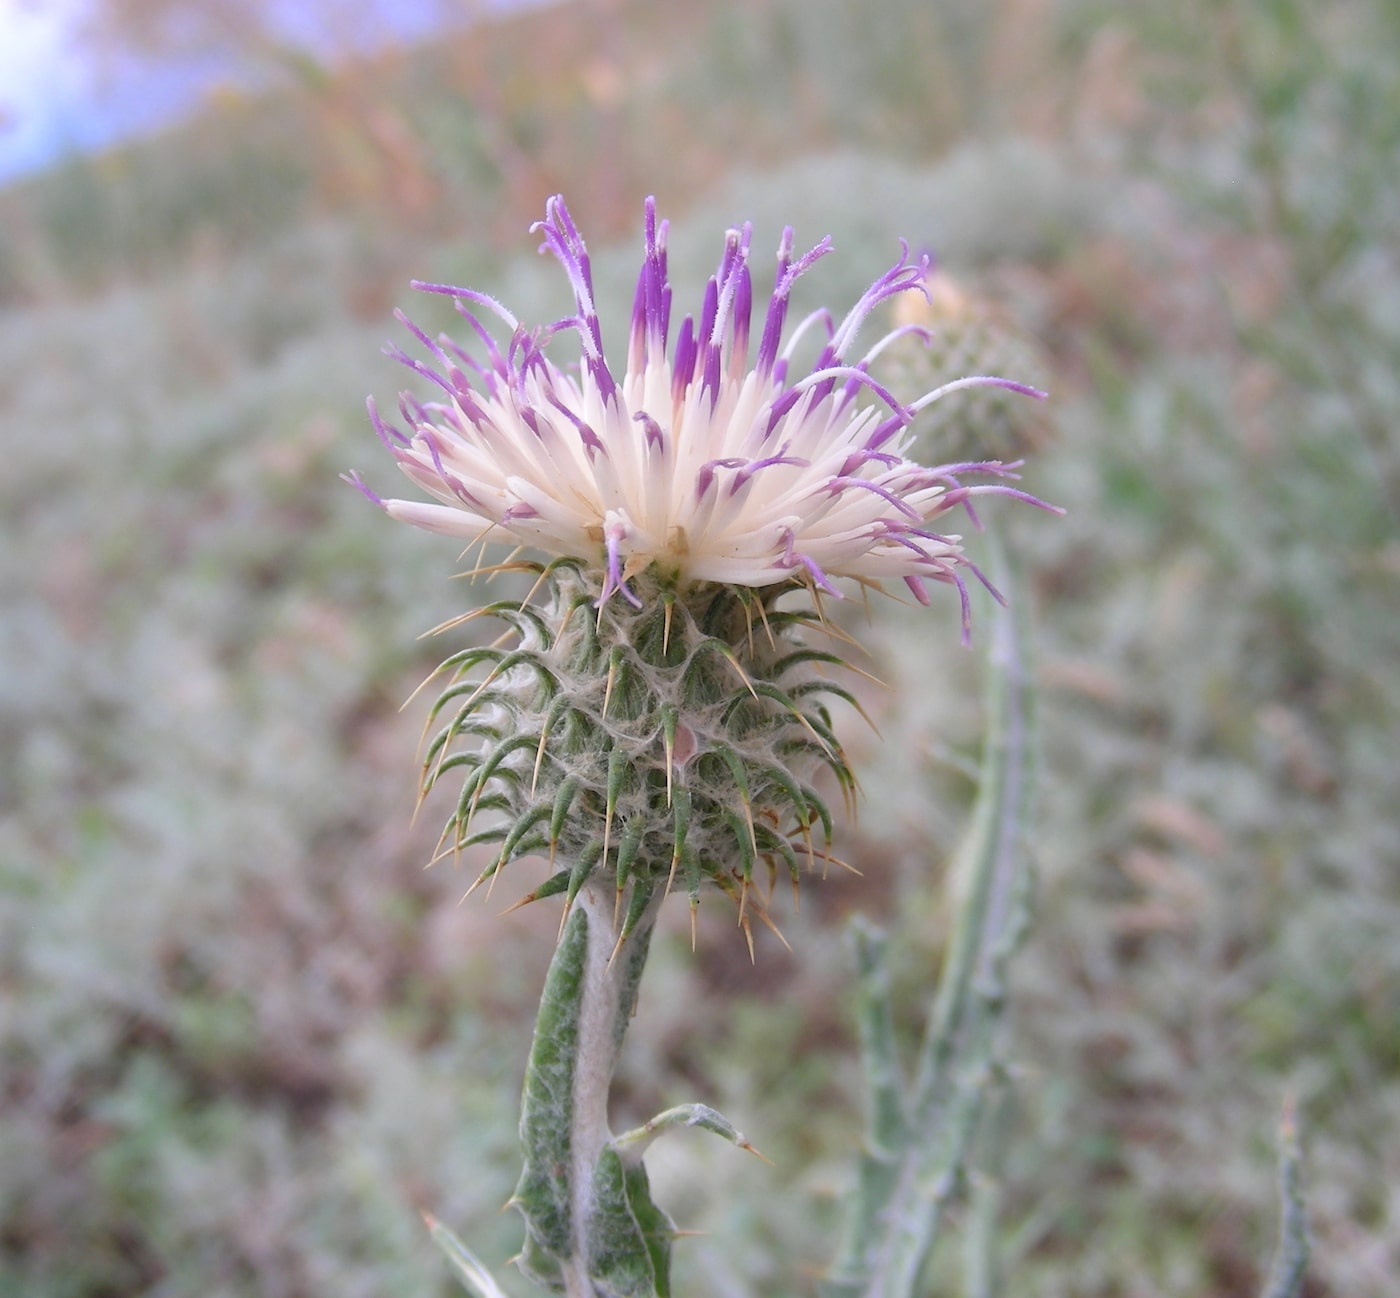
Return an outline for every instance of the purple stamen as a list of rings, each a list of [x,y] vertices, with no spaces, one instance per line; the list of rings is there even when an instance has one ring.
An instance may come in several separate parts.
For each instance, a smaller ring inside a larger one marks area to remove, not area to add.
[[[953,463],[931,466],[920,475],[930,481],[954,481],[954,475],[971,472],[980,473],[1001,477],[1017,477],[1016,470],[1023,466],[1024,461],[1020,460],[1009,462],[989,460],[983,461]]]
[[[719,302],[719,286],[716,278],[712,277],[707,281],[698,328],[696,329],[697,341],[702,338],[706,340],[704,349],[707,354],[716,345],[716,337],[715,333]]]
[[[1003,607],[1007,607],[1007,601],[1005,597],[991,582],[975,563],[964,558],[961,565],[966,567],[999,605]]]
[[[1063,516],[1067,511],[1063,508],[1049,503],[1025,491],[1001,484],[980,484],[964,489],[965,495],[997,494],[1016,499],[1051,513]]]
[[[959,595],[961,615],[961,627],[960,642],[965,649],[971,646],[971,604],[969,591],[960,574],[954,569],[949,572],[948,578],[955,586]]]
[[[924,527],[908,527],[900,524],[900,538],[904,538],[916,536],[946,547],[954,544],[952,538],[946,534],[940,533]],[[921,549],[920,552],[929,557],[926,551]]]
[[[800,392],[810,388],[815,389],[814,405],[826,399],[834,388],[838,379],[845,378],[855,385],[869,388],[893,411],[896,417],[902,417],[906,424],[912,420],[912,413],[898,401],[888,389],[878,382],[867,372],[856,366],[834,366],[813,373],[792,386],[790,392]]]
[[[877,462],[891,468],[899,466],[902,462],[899,457],[866,449],[860,449],[851,452],[842,462],[837,476],[843,477],[850,476],[870,462]]]
[[[826,484],[826,490],[833,495],[838,495],[847,488],[851,487],[868,490],[877,495],[909,518],[920,521],[922,517],[906,500],[871,479],[856,477],[835,477]]]
[[[634,302],[629,353],[629,371],[638,372],[647,362],[653,347],[659,356],[665,353],[669,324],[670,288],[666,278],[666,240],[668,225],[663,220],[658,227],[654,197],[649,197],[644,204],[645,250]]]
[[[754,369],[763,379],[770,375],[778,359],[782,333],[791,292],[797,279],[832,248],[832,240],[827,236],[795,263],[791,261],[793,230],[788,226],[783,233],[778,252],[774,291],[770,299]]]
[[[510,330],[514,330],[520,327],[516,317],[498,300],[483,292],[476,290],[420,281],[411,281],[409,286],[416,290],[436,294],[450,295],[457,300],[457,309],[475,323],[474,317],[459,304],[464,301],[469,301],[486,307],[500,318]]]
[[[380,417],[375,399],[371,396],[366,403],[372,426],[381,442],[388,450],[393,451],[397,446],[406,447],[411,444],[411,438],[392,425],[385,423]]]
[[[800,565],[805,568],[816,585],[838,599],[844,598],[841,592],[833,586],[823,569],[809,556],[795,550],[795,533],[791,527],[782,528],[780,534],[784,541],[784,554],[780,562],[783,567],[791,569]]]
[[[449,359],[440,346],[419,327],[400,309],[396,308],[393,314],[396,320],[411,332],[425,348],[432,355],[446,367],[450,365]]]
[[[984,530],[980,518],[971,504],[971,489],[957,484],[943,496],[943,508],[950,508],[956,505],[962,505],[965,513],[972,526],[978,531]]]
[[[733,334],[731,342],[730,371],[737,378],[741,377],[746,368],[750,333],[753,296],[751,274],[746,261],[739,269],[733,309]]]
[[[730,457],[708,461],[702,465],[697,475],[697,487],[696,494],[697,500],[705,495],[713,484],[718,468],[736,469],[744,467],[747,461],[741,457]]]
[[[453,476],[446,469],[441,456],[441,449],[438,445],[438,440],[432,428],[426,428],[420,432],[417,440],[427,449],[430,457],[439,476],[450,485],[454,485],[452,480]]]
[[[599,454],[607,455],[607,446],[592,427],[580,416],[571,410],[556,397],[552,397],[551,406],[559,411],[575,428],[588,454],[590,462]]]
[[[978,375],[965,377],[946,383],[924,395],[912,404],[911,409],[917,412],[933,402],[956,391],[971,387],[990,386],[998,387],[1037,399],[1045,399],[1048,394],[1044,391],[1033,386],[998,376]]]
[[[620,545],[626,534],[626,527],[617,519],[606,524],[604,531],[607,560],[607,575],[595,606],[602,607],[613,594],[620,592],[636,608],[642,607],[642,602],[623,581],[621,571]]]
[[[436,402],[424,403],[418,400],[414,394],[405,390],[399,393],[398,405],[401,416],[410,424],[416,428],[419,424],[432,422],[434,415],[448,411],[452,408]]]
[[[457,475],[447,470],[441,457],[441,451],[437,444],[437,430],[430,427],[421,431],[416,440],[422,443],[427,449],[439,478],[462,502],[470,507],[473,512],[481,512],[484,508],[483,502],[475,495]],[[399,452],[396,457],[402,460],[411,458],[408,452]]]
[[[629,337],[628,370],[635,373],[644,368],[647,355],[647,342],[649,330],[648,289],[647,281],[648,267],[645,262],[634,294],[632,317]]]
[[[483,343],[487,351],[491,369],[499,373],[504,373],[505,363],[493,336],[480,319],[459,299],[454,304],[455,311],[471,326]],[[502,308],[507,326],[513,334],[521,330],[519,323]]]
[[[778,426],[805,395],[799,388],[793,387],[784,390],[770,405],[767,423],[762,440],[766,441],[774,432]]]
[[[381,350],[387,356],[405,366],[442,389],[450,395],[455,395],[451,383],[428,366],[407,354],[403,349],[392,343],[386,343]]]
[[[731,486],[731,495],[735,493],[759,471],[765,468],[784,464],[797,467],[810,467],[810,460],[781,453],[764,459],[754,460],[742,464]]]
[[[633,415],[633,421],[642,425],[647,446],[664,450],[666,443],[665,433],[657,421],[645,411],[639,411]]]
[[[919,289],[928,298],[925,280],[929,264],[927,257],[921,257],[918,262],[910,265],[908,243],[901,239],[901,259],[866,291],[851,310],[833,336],[830,350],[832,359],[841,357],[850,346],[865,319],[878,304],[890,297],[911,289]]]
[[[341,479],[356,488],[372,503],[382,508],[386,507],[384,499],[371,490],[363,480],[359,472],[354,470],[340,475]]]
[[[594,303],[591,268],[586,248],[561,196],[557,194],[546,203],[546,219],[532,226],[532,231],[543,231],[546,240],[540,251],[550,250],[564,268],[573,288],[578,315],[571,323],[577,330],[582,341],[586,365],[605,401],[612,400],[617,386],[603,355],[601,329]]]
[[[704,369],[701,387],[702,392],[708,392],[712,411],[717,403],[719,397],[721,366],[721,349],[719,345],[711,344],[704,349]]]
[[[672,393],[673,401],[676,405],[680,405],[693,378],[697,345],[693,319],[688,314],[683,320],[679,336],[677,340],[673,365]]]
[[[454,362],[470,370],[479,377],[484,377],[487,372],[486,367],[462,346],[444,335],[440,335],[439,342],[449,354]]]

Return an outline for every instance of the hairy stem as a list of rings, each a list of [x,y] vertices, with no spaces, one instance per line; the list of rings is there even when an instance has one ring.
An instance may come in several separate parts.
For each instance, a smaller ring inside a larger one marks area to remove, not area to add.
[[[614,926],[615,900],[612,890],[591,883],[579,891],[547,976],[525,1081],[520,1129],[525,1165],[513,1201],[526,1218],[527,1240],[521,1256],[522,1269],[536,1281],[571,1298],[591,1298],[649,1291],[617,1276],[618,1269],[639,1275],[656,1269],[641,1220],[649,1224],[650,1201],[637,1202],[639,1186],[614,1184],[608,1109],[611,1080],[636,997],[657,912],[654,898],[624,938]],[[664,1288],[664,1279],[649,1286],[653,1292]]]
[[[590,1228],[595,1211],[594,1171],[612,1136],[608,1123],[608,1101],[612,1079],[625,1031],[635,1005],[637,985],[651,933],[654,910],[639,941],[636,930],[619,947],[612,926],[614,899],[601,896],[601,888],[584,888],[576,903],[589,929],[581,982],[578,1035],[573,1082],[573,1117],[570,1143],[572,1195],[572,1254],[565,1273],[567,1294],[592,1297],[595,1291],[589,1278]]]

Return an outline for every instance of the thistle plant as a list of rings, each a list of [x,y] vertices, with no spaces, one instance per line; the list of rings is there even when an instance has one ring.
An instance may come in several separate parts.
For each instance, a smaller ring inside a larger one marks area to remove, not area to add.
[[[850,644],[826,616],[825,601],[896,582],[923,604],[940,585],[953,589],[968,638],[971,582],[987,583],[949,526],[958,512],[976,524],[979,497],[1002,496],[1044,504],[1014,486],[1016,463],[968,461],[927,467],[907,458],[919,413],[946,395],[981,385],[1041,396],[1029,386],[985,374],[951,380],[906,404],[877,379],[873,364],[896,339],[928,337],[921,325],[902,324],[859,353],[856,339],[874,310],[898,294],[924,291],[928,263],[903,253],[840,320],[819,309],[784,336],[793,285],[832,249],[828,239],[797,256],[791,228],[780,238],[774,282],[752,351],[751,228],[731,229],[699,310],[672,334],[666,227],[649,201],[625,370],[620,378],[605,358],[588,254],[562,198],[551,199],[537,230],[568,276],[575,308],[564,320],[530,330],[485,293],[434,283],[416,287],[450,297],[477,342],[474,352],[399,317],[423,353],[391,352],[437,390],[432,401],[402,394],[399,426],[369,407],[377,433],[408,478],[433,501],[384,499],[350,476],[389,516],[476,546],[508,544],[511,556],[476,570],[525,572],[528,593],[471,611],[503,622],[507,633],[489,645],[462,648],[445,661],[420,783],[424,794],[448,780],[458,791],[443,833],[442,855],[486,850],[476,885],[489,885],[520,858],[544,858],[548,869],[524,900],[560,897],[561,933],[545,987],[526,1074],[521,1122],[524,1167],[512,1202],[526,1221],[520,1267],[544,1288],[570,1295],[667,1295],[673,1224],[650,1195],[642,1153],[668,1127],[695,1125],[746,1145],[731,1123],[701,1104],[672,1109],[636,1131],[615,1136],[607,1124],[610,1081],[634,1005],[659,908],[672,891],[686,895],[693,916],[706,892],[727,895],[752,950],[752,924],[768,924],[772,884],[832,860],[832,791],[850,802],[856,785],[828,706],[834,700],[860,707],[841,678]],[[437,1228],[470,1285],[491,1293],[490,1282],[457,1242]],[[550,354],[563,337],[578,349],[577,368],[563,368]]]

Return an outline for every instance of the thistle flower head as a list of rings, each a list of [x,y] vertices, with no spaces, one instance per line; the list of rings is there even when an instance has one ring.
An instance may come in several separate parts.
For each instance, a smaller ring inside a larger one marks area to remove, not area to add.
[[[600,602],[618,595],[636,604],[633,578],[652,567],[666,580],[761,587],[797,583],[837,593],[833,577],[872,583],[901,577],[924,603],[929,580],[962,586],[960,540],[938,525],[939,516],[985,492],[1019,494],[1005,482],[1015,467],[993,462],[924,466],[905,458],[918,411],[954,390],[987,383],[1041,395],[1007,379],[979,376],[955,380],[904,405],[873,376],[871,364],[892,339],[919,330],[900,327],[860,353],[856,340],[870,313],[889,297],[923,288],[928,259],[911,260],[907,252],[864,293],[839,324],[824,310],[809,315],[783,340],[795,282],[832,248],[829,238],[797,256],[790,227],[779,242],[774,283],[753,346],[754,304],[750,226],[731,230],[698,312],[672,331],[672,288],[667,275],[667,229],[650,198],[625,369],[619,376],[604,354],[587,249],[562,199],[556,196],[535,228],[565,271],[574,292],[574,314],[550,325],[528,330],[502,305],[478,291],[428,283],[416,287],[451,296],[481,345],[478,357],[446,338],[432,339],[400,315],[430,360],[392,353],[440,390],[438,400],[400,399],[406,431],[383,421],[371,402],[373,424],[403,470],[435,503],[373,497],[392,517],[472,542],[497,540],[583,561],[598,572]],[[574,334],[580,351],[577,369],[563,369],[547,352],[560,334]],[[815,329],[821,347],[809,370],[794,372],[794,346]],[[477,312],[497,316],[510,334],[502,347]]]
[[[778,598],[791,589],[837,594],[836,577],[873,585],[899,577],[924,601],[929,581],[957,587],[967,628],[966,557],[939,517],[987,492],[1026,497],[1008,482],[1016,465],[968,462],[927,468],[906,458],[916,415],[943,394],[987,383],[1034,393],[1010,380],[980,376],[954,380],[905,405],[873,376],[872,362],[895,338],[924,331],[904,325],[859,353],[861,325],[886,298],[923,287],[928,263],[901,255],[839,322],[822,310],[805,317],[783,342],[793,285],[831,248],[827,239],[798,257],[790,229],[780,239],[774,284],[754,338],[749,226],[731,231],[698,313],[672,328],[665,225],[646,202],[644,246],[625,369],[619,376],[605,356],[588,255],[562,199],[551,199],[538,229],[573,286],[574,314],[528,330],[502,305],[474,289],[418,285],[451,297],[478,341],[475,353],[402,320],[429,359],[392,353],[439,390],[433,402],[401,396],[405,430],[370,416],[403,471],[434,503],[370,496],[393,517],[472,542],[500,541],[544,553],[531,597],[487,606],[512,635],[450,656],[421,779],[425,795],[449,771],[464,779],[444,834],[447,851],[496,844],[480,883],[526,853],[547,853],[555,870],[530,896],[574,895],[600,877],[613,880],[625,935],[660,887],[685,886],[694,907],[704,879],[734,896],[744,918],[756,866],[798,874],[800,861],[828,860],[832,822],[816,780],[824,767],[845,796],[855,787],[824,700],[855,698],[822,672],[843,665],[839,654],[804,643],[804,632],[822,625],[820,606],[784,607]],[[574,335],[579,363],[564,369],[549,354],[559,335]],[[815,362],[796,374],[795,345],[815,330]],[[496,316],[510,336],[489,330],[481,315]]]

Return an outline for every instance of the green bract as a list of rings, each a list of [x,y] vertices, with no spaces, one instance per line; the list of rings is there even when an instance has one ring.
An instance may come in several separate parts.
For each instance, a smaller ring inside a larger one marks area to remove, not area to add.
[[[813,781],[824,766],[847,795],[855,785],[822,697],[854,698],[846,688],[818,674],[821,666],[843,667],[840,656],[803,643],[801,629],[822,622],[818,607],[783,607],[782,596],[800,585],[749,588],[710,583],[676,586],[650,571],[633,580],[642,606],[615,599],[598,604],[599,576],[573,560],[557,560],[538,572],[533,598],[498,602],[478,610],[508,624],[507,642],[460,651],[442,664],[448,680],[431,713],[443,723],[428,746],[421,778],[424,795],[449,776],[463,778],[459,797],[443,831],[444,854],[487,843],[499,846],[475,884],[492,879],[516,857],[537,853],[563,863],[526,900],[564,893],[570,903],[587,880],[612,880],[626,936],[658,887],[684,887],[694,908],[707,878],[738,902],[746,926],[749,907],[766,920],[763,904],[749,893],[758,871],[769,885],[780,867],[797,883],[803,861],[829,860],[832,818]]]

